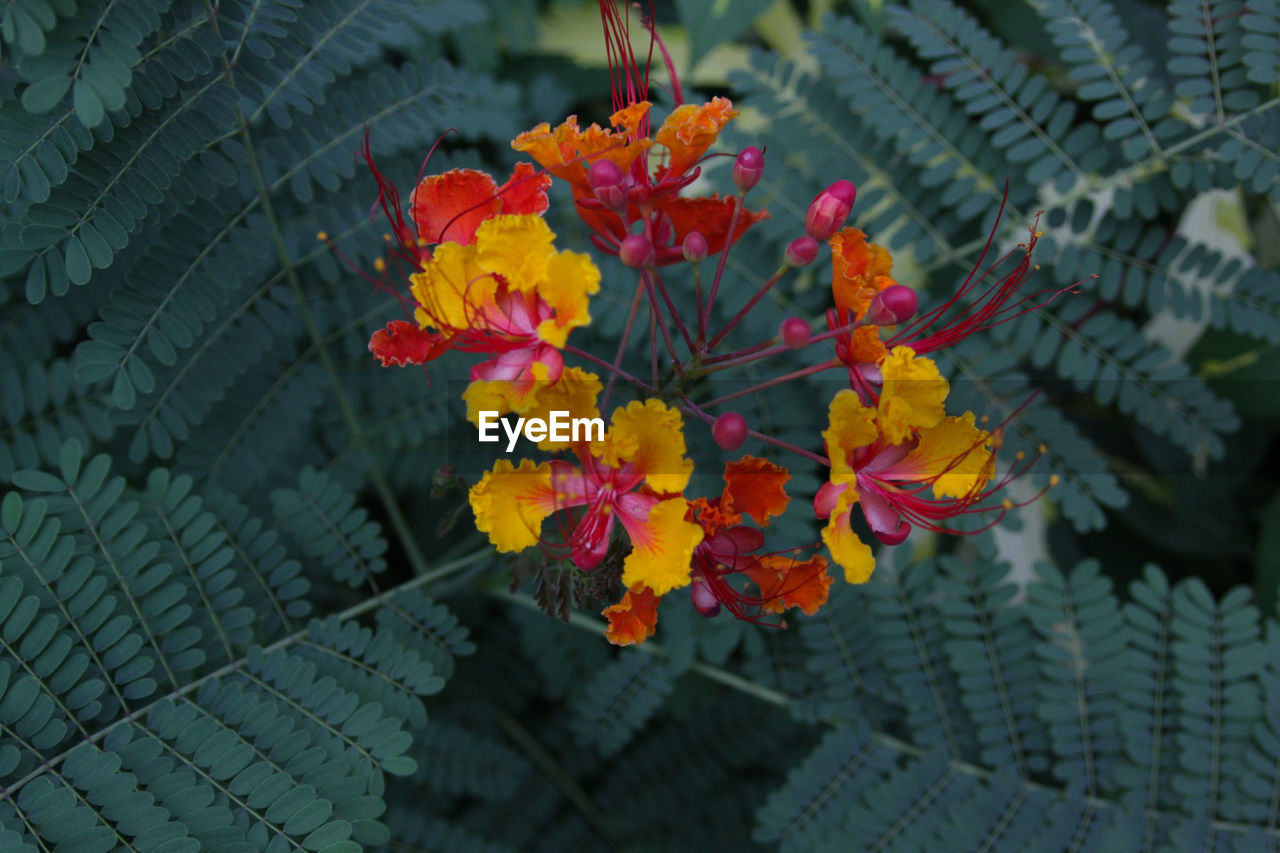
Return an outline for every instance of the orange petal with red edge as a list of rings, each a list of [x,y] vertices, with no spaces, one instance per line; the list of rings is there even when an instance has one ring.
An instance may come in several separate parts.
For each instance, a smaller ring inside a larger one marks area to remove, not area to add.
[[[709,255],[720,252],[729,240],[729,228],[736,200],[733,196],[721,198],[716,193],[708,197],[691,198],[671,197],[655,204],[658,208],[669,217],[674,231],[674,240],[671,246],[661,247],[659,261],[667,263],[677,262],[683,258],[681,249],[684,238],[691,232],[698,231],[707,239]],[[744,209],[740,215],[732,239],[737,240],[751,225],[769,217],[768,212],[763,210],[754,212]],[[663,257],[663,250],[672,257]]]
[[[397,366],[420,365],[437,357],[447,348],[447,340],[439,333],[430,333],[407,321],[390,321],[384,329],[373,333],[368,348],[380,361],[383,367]]]
[[[833,297],[842,318],[847,310],[856,319],[861,319],[866,312],[871,301],[879,292],[896,283],[891,276],[892,258],[887,249],[867,241],[865,233],[855,227],[846,227],[837,232],[829,241],[832,252],[833,274]]]
[[[487,173],[471,169],[455,169],[438,175],[427,176],[415,189],[411,198],[411,215],[417,227],[419,239],[428,244],[451,242],[467,245],[473,242],[476,230],[481,223],[502,211],[502,202],[497,196],[497,185]]]
[[[738,114],[728,99],[716,96],[709,102],[701,105],[685,104],[672,111],[654,136],[654,141],[667,147],[670,153],[667,172],[673,175],[682,175],[697,161],[716,140],[721,129]]]
[[[637,585],[626,591],[619,602],[604,609],[603,614],[609,622],[605,635],[609,642],[621,646],[638,644],[654,634],[656,629],[658,597],[647,586]]]
[[[501,213],[514,215],[527,214],[543,214],[548,210],[549,203],[546,193],[551,184],[551,176],[545,172],[540,173],[530,164],[521,162],[517,164],[510,179],[497,190],[502,202]]]
[[[725,463],[723,501],[733,513],[750,515],[757,524],[764,526],[768,524],[770,518],[782,514],[790,501],[784,487],[791,476],[787,470],[764,459],[747,455],[736,461]]]
[[[761,589],[762,608],[765,612],[780,613],[790,607],[797,607],[810,616],[815,613],[827,602],[833,579],[827,572],[828,561],[819,555],[803,561],[779,555],[766,555],[744,573]]]

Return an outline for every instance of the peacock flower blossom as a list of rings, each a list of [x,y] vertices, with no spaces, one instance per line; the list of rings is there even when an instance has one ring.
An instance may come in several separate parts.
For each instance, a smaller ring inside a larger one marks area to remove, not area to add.
[[[595,569],[608,553],[616,521],[630,539],[631,550],[623,562],[622,582],[628,587],[645,586],[658,596],[689,583],[692,552],[703,536],[702,527],[686,520],[688,505],[682,494],[694,467],[686,456],[681,414],[655,398],[616,409],[602,441],[573,443],[570,447],[579,464],[560,459],[538,463],[525,459],[517,466],[502,459],[471,489],[470,500],[479,530],[486,533],[499,552],[514,552],[544,542],[541,525],[550,517],[563,512],[563,553],[581,570]]]
[[[723,607],[742,620],[760,624],[762,613],[778,614],[793,606],[808,614],[814,613],[826,602],[831,582],[825,557],[817,556],[803,561],[785,553],[755,554],[765,544],[762,531],[743,522],[747,516],[759,527],[767,527],[772,518],[784,512],[790,500],[784,488],[790,477],[789,471],[764,459],[748,456],[725,464],[723,493],[715,497],[690,500],[686,518],[701,527],[703,537],[692,552],[690,595],[695,608],[706,617],[715,616]],[[620,601],[602,611],[610,625],[605,636],[617,646],[640,643],[655,632],[659,595],[645,585],[636,585],[627,590]],[[753,584],[759,592],[749,592],[743,583],[733,581],[739,577]]]
[[[614,252],[640,221],[654,246],[656,266],[683,262],[683,243],[694,231],[705,237],[708,253],[717,253],[740,237],[753,224],[767,217],[767,212],[740,209],[737,196],[684,198],[678,194],[701,174],[698,164],[726,124],[738,114],[728,99],[717,97],[701,105],[683,104],[674,108],[651,138],[645,135],[651,104],[643,100],[626,105],[610,117],[611,131],[594,124],[583,131],[573,115],[553,129],[545,122],[516,137],[511,147],[530,156],[553,176],[570,183],[579,215],[594,233],[594,241],[602,250]],[[606,188],[591,181],[590,167],[603,160],[617,165],[616,185]],[[625,201],[615,208],[601,200],[614,197],[603,189],[618,190]],[[651,165],[649,156],[656,144],[666,153]]]
[[[564,367],[561,352],[570,331],[589,322],[588,297],[599,290],[600,272],[586,254],[554,250],[554,234],[539,215],[501,215],[480,222],[469,241],[441,243],[410,279],[418,330],[406,329],[404,320],[395,322],[387,332],[376,332],[369,348],[385,363],[418,363],[416,356],[434,356],[447,349],[486,353],[489,358],[471,367],[471,381],[503,381],[509,384],[510,410],[527,409],[536,390],[559,379]]]
[[[943,524],[962,515],[994,513],[987,526],[996,523],[1012,503],[989,505],[987,501],[1023,470],[1012,470],[1004,477],[995,481],[995,453],[1001,433],[978,428],[972,412],[939,418],[911,416],[906,421],[930,424],[902,430],[901,411],[927,412],[940,398],[919,394],[910,399],[899,398],[902,388],[887,383],[877,407],[866,406],[857,391],[841,390],[829,405],[829,427],[823,434],[831,465],[829,481],[820,488],[814,500],[815,514],[828,522],[822,534],[834,561],[843,567],[850,583],[866,582],[875,567],[871,549],[851,529],[852,508],[857,503],[876,538],[888,545],[900,544],[915,525],[936,532],[955,532]],[[891,352],[890,359],[900,354],[903,348]]]
[[[1042,233],[1033,224],[1029,239],[984,269],[984,263],[1000,221],[998,215],[983,251],[963,283],[951,297],[934,308],[914,318],[903,318],[886,338],[881,337],[882,320],[868,314],[876,297],[897,284],[892,276],[892,257],[887,249],[867,241],[865,233],[851,226],[840,230],[830,240],[833,262],[833,300],[836,306],[826,314],[830,331],[852,325],[848,334],[835,337],[836,355],[848,368],[852,387],[866,398],[874,396],[874,386],[879,380],[877,368],[892,348],[907,347],[920,355],[942,350],[978,332],[1003,323],[1046,304],[1064,292],[1072,292],[1074,287],[1034,292],[1017,297],[1022,286],[1037,268],[1030,257]],[[1008,258],[1019,258],[1013,269],[996,276]]]

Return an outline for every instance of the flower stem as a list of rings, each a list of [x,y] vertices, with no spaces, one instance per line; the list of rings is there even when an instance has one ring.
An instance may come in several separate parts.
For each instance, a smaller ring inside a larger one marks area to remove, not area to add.
[[[782,375],[722,396],[703,403],[703,407],[708,409],[737,398],[749,395],[779,384],[841,366],[841,362],[836,358],[831,360]]]
[[[707,345],[708,350],[714,349],[727,335],[754,307],[772,288],[780,279],[790,267],[785,261],[772,276],[766,281],[741,310],[736,313],[725,326]]]
[[[742,208],[744,193],[739,192],[737,196],[726,237],[725,245],[721,250],[715,274],[704,312],[704,322],[709,320],[723,275],[729,251],[733,243],[733,236],[740,217],[740,212]]]
[[[566,345],[562,351],[576,355],[610,372],[610,380],[615,377],[620,378],[634,385],[647,393],[656,394],[656,389],[648,384],[617,366],[609,363],[588,352],[575,347]]]
[[[655,285],[664,302],[672,321],[683,338],[690,353],[696,352],[694,342],[680,315],[670,297],[660,274],[655,269],[643,271],[643,275]],[[673,360],[677,360],[673,352]]]
[[[619,375],[620,365],[623,359],[644,291],[643,282],[638,282],[624,327],[606,385],[602,399],[601,408],[606,408],[610,398],[615,378]]]

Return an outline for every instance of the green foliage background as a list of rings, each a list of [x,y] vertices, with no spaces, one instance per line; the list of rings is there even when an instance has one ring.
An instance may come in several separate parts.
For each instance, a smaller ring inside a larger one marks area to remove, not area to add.
[[[381,168],[407,188],[432,142],[452,128],[430,166],[509,167],[514,133],[572,112],[603,121],[608,108],[594,3],[454,0],[7,0],[0,18],[0,217],[0,849],[7,851],[746,849],[1275,849],[1280,840],[1280,494],[1274,472],[1280,351],[1280,5],[1273,0],[1174,0],[1166,6],[1074,0],[886,5],[680,0],[657,9],[690,90],[731,95],[744,113],[728,144],[767,144],[768,171],[752,197],[773,215],[729,262],[739,292],[767,276],[817,190],[839,176],[859,184],[856,223],[894,249],[898,277],[937,295],[953,288],[976,258],[1009,182],[1000,242],[1011,246],[1041,209],[1040,287],[1099,279],[944,356],[960,402],[999,419],[1043,386],[1012,428],[1010,450],[1048,446],[1034,482],[1059,474],[1063,484],[994,534],[899,547],[865,587],[837,586],[828,608],[781,631],[697,616],[677,595],[664,602],[658,642],[619,653],[588,609],[550,620],[537,604],[568,608],[584,591],[553,573],[508,592],[511,569],[474,534],[461,491],[434,479],[455,443],[458,362],[422,373],[381,369],[365,350],[369,334],[396,311],[315,238],[326,230],[353,262],[368,267],[382,249],[371,178],[354,157],[368,127]],[[821,421],[814,389],[794,385],[750,415],[782,438],[812,445]],[[745,342],[773,335],[780,310],[821,316],[825,270],[795,280],[740,330]],[[630,287],[609,264],[588,342],[616,340]],[[582,238],[562,197],[552,210],[563,244]],[[802,512],[779,527],[798,542],[817,538]],[[796,507],[813,494],[817,472],[796,470]],[[715,472],[722,457],[694,435],[701,469]]]

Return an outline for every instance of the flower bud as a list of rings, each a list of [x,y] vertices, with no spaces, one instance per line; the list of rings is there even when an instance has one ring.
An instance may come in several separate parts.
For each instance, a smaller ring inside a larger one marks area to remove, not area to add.
[[[824,241],[842,227],[850,212],[856,196],[856,189],[853,183],[847,180],[840,180],[833,183],[815,198],[808,209],[805,222],[805,233],[816,240]]]
[[[642,234],[632,234],[624,239],[619,248],[619,257],[626,266],[638,269],[652,267],[655,257],[654,248],[650,240]]]
[[[744,417],[736,412],[727,412],[717,418],[712,427],[712,436],[716,443],[723,449],[727,451],[734,451],[741,447],[747,438],[748,428]]]
[[[802,267],[807,266],[815,260],[819,249],[819,244],[816,239],[810,236],[804,236],[795,239],[788,246],[785,253],[785,259],[787,264],[792,267]]]
[[[871,300],[864,318],[868,324],[880,326],[901,324],[914,316],[918,308],[918,297],[912,289],[903,285],[893,285],[880,292]]]
[[[706,239],[699,231],[691,231],[685,238],[682,244],[682,253],[687,262],[696,264],[704,260],[708,253],[708,244]]]
[[[694,577],[691,587],[691,598],[695,607],[703,616],[712,617],[719,613],[721,606],[714,592],[703,577]]]
[[[779,336],[786,345],[793,349],[801,349],[809,344],[811,337],[809,323],[798,317],[791,317],[784,320],[779,326]]]
[[[739,191],[745,193],[757,184],[763,172],[764,166],[763,154],[760,149],[754,146],[749,146],[741,151],[736,159],[732,172],[734,182]]]
[[[624,175],[620,167],[612,161],[604,159],[593,162],[588,170],[587,179],[596,199],[609,209],[618,210],[626,204],[626,189],[624,185]]]

